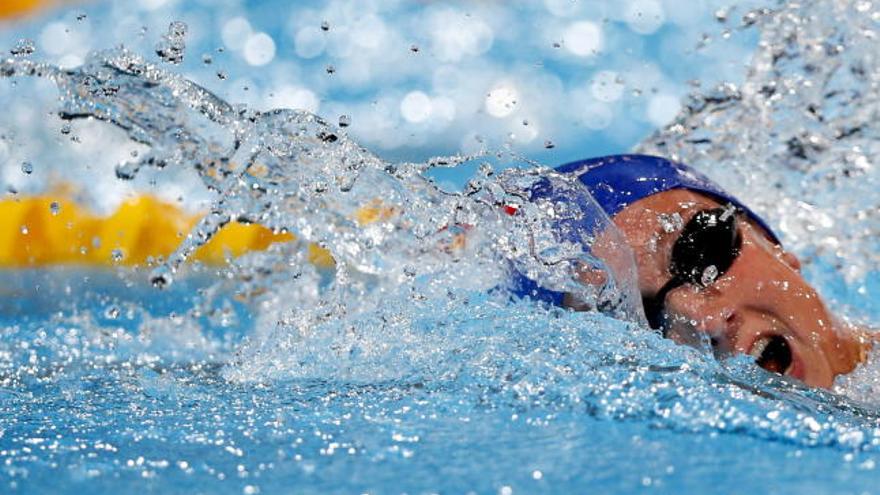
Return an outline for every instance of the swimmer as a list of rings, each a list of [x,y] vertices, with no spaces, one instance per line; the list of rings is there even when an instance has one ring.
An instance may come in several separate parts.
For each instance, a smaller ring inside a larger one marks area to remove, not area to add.
[[[634,252],[638,277],[638,284],[649,325],[679,343],[693,342],[694,336],[707,336],[716,354],[745,353],[754,357],[757,364],[769,371],[790,376],[812,386],[831,387],[836,376],[849,373],[865,359],[870,345],[868,334],[833,317],[814,288],[801,276],[799,259],[785,249],[775,232],[754,212],[703,175],[687,166],[654,156],[621,155],[579,161],[556,168],[557,172],[577,176],[612,220]],[[532,286],[514,288],[515,293],[575,309],[571,296]]]

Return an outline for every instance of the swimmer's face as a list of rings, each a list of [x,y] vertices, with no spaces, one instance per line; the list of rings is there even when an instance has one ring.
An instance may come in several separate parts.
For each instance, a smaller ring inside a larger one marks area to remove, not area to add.
[[[663,301],[664,328],[670,338],[682,342],[692,340],[695,332],[708,334],[716,353],[750,353],[763,368],[791,376],[813,386],[831,387],[835,376],[852,371],[864,354],[864,345],[853,334],[842,327],[830,313],[817,293],[802,277],[798,260],[768,238],[764,231],[741,213],[734,217],[741,241],[731,265],[709,284],[685,283],[669,291]],[[627,207],[613,218],[634,251],[639,275],[639,286],[643,297],[650,301],[673,276],[670,269],[673,247],[687,224],[698,212],[723,207],[719,203],[705,196],[686,190],[672,190],[645,198]]]

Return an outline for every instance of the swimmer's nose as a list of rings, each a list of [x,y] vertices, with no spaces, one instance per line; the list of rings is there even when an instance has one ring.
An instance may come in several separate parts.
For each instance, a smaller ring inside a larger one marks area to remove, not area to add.
[[[727,355],[734,351],[736,339],[735,329],[732,323],[734,319],[734,311],[725,308],[717,309],[711,309],[702,304],[697,305],[689,304],[676,304],[669,308],[665,323],[666,335],[677,343],[710,350],[717,356]]]

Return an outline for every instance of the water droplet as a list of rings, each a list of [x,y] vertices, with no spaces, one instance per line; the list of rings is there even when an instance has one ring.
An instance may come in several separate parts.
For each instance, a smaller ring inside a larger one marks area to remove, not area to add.
[[[170,23],[168,30],[156,47],[156,53],[166,62],[173,64],[179,64],[184,60],[185,44],[185,38],[187,31],[187,25],[179,21],[175,21]]]
[[[735,214],[736,208],[732,203],[728,203],[724,208],[725,208],[723,212],[719,217],[719,220],[723,222],[727,221],[731,216]]]
[[[410,47],[410,51],[414,53],[418,53],[420,50],[419,46],[415,44],[412,44]]]
[[[122,261],[124,257],[123,251],[122,250],[117,248],[117,249],[112,250],[111,255],[111,259],[112,261],[117,263]]]
[[[679,229],[683,228],[683,219],[679,213],[676,212],[671,214],[659,214],[657,217],[661,227],[665,233],[670,233],[674,232]]]
[[[34,168],[32,163],[28,161],[24,161],[21,165],[21,170],[25,175],[29,175],[33,173],[34,169]]]
[[[330,26],[329,22],[325,20],[321,24],[321,29],[326,32],[327,31],[329,31],[330,27]]]
[[[25,57],[30,55],[35,52],[35,45],[33,41],[29,39],[20,39],[10,51],[13,56],[20,57]]]
[[[326,73],[331,75],[335,73],[336,69],[335,68],[332,64],[326,66]]]
[[[202,60],[203,64],[208,65],[212,64],[213,62],[213,58],[209,53],[208,55],[207,53],[202,55]]]
[[[708,286],[712,284],[717,278],[719,274],[717,267],[714,265],[710,265],[705,268],[701,276],[701,284],[704,286]]]
[[[81,22],[87,19],[87,14],[85,13],[80,13],[76,15],[76,20]]]
[[[60,131],[62,135],[68,135],[70,134],[72,129],[70,124],[69,123],[65,123],[61,125]]]
[[[224,71],[221,70],[216,73],[217,77],[221,80],[225,80],[228,78],[228,74]]]
[[[338,136],[336,136],[336,134],[323,131],[319,133],[318,134],[318,138],[322,140],[323,142],[330,143],[336,142],[338,140]]]
[[[118,318],[121,312],[118,306],[113,305],[106,308],[104,313],[104,317],[108,319],[114,320]]]
[[[117,165],[115,169],[116,177],[121,180],[133,180],[139,170],[139,164],[135,162],[125,162]]]
[[[54,201],[50,203],[50,211],[53,216],[57,216],[59,213],[61,208],[59,203],[56,201]]]
[[[550,140],[545,140],[544,144],[544,148],[547,149],[551,149],[555,148],[555,144]]]
[[[150,283],[155,287],[159,289],[167,288],[173,281],[171,270],[167,265],[160,265],[153,270],[150,276]]]

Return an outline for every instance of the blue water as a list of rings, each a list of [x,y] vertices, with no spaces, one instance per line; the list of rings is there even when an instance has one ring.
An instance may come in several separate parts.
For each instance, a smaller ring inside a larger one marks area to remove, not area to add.
[[[349,305],[301,333],[295,332],[297,317],[313,317],[280,287],[287,312],[241,301],[248,287],[234,271],[206,269],[179,278],[163,292],[148,285],[148,271],[68,269],[3,272],[0,280],[0,493],[627,493],[877,493],[880,419],[876,406],[782,380],[739,358],[721,362],[696,349],[678,346],[646,330],[596,314],[576,314],[456,286],[439,293],[422,279],[388,292],[380,307]],[[493,47],[455,59],[418,27],[449,16],[443,7],[418,4],[239,2],[150,2],[96,2],[2,28],[0,39],[35,38],[42,59],[61,64],[65,56],[122,42],[148,55],[171,20],[185,19],[192,29],[184,65],[165,68],[188,75],[229,100],[272,107],[272,90],[290,81],[320,97],[319,113],[334,121],[337,115],[353,115],[350,135],[384,157],[414,159],[469,149],[462,136],[474,129],[489,141],[548,164],[587,154],[623,151],[663,123],[654,95],[684,95],[692,78],[741,78],[741,59],[754,48],[755,33],[736,34],[714,52],[688,51],[703,30],[717,32],[715,3],[700,4],[697,22],[681,16],[684,2],[665,2],[667,22],[649,34],[637,34],[609,4],[596,4],[566,15],[564,1],[509,8],[488,3],[473,12],[494,31]],[[133,191],[178,194],[198,206],[198,182],[188,175],[150,176],[119,192],[112,172],[99,161],[114,150],[129,154],[125,139],[75,121],[76,142],[58,137],[54,93],[34,82],[0,83],[0,98],[16,117],[0,122],[3,132],[20,136],[1,149],[7,186],[40,191],[54,174],[91,186],[101,201]],[[466,106],[471,88],[451,83],[428,70],[445,64],[472,77],[491,68],[496,79],[514,78],[528,101],[530,85],[539,80],[548,112],[531,107],[530,124],[552,129],[527,142],[506,135],[529,111],[508,120],[490,118],[481,104]],[[429,58],[409,65],[361,39],[361,58],[388,61],[363,81],[357,78],[357,58],[330,42],[322,53],[308,58],[295,50],[294,33],[327,20],[332,33],[369,13],[402,36],[394,41],[409,58],[414,44]],[[806,265],[806,276],[817,282],[832,306],[877,322],[880,278],[875,272],[853,282],[820,253]],[[661,75],[642,89],[645,72],[627,82],[626,97],[602,102],[613,115],[602,130],[583,115],[564,113],[599,69],[613,69],[627,76],[648,64]],[[398,104],[415,89],[454,100],[458,113],[445,128],[395,115],[394,126],[380,129],[384,96]],[[219,50],[226,21],[239,14],[276,39],[277,55],[268,65],[250,65],[240,49]],[[548,32],[567,29],[569,17],[602,24],[609,49],[593,60],[553,46],[554,36],[526,38],[536,25]],[[53,43],[53,21],[84,32],[78,43]],[[443,179],[462,183],[473,169],[437,173]],[[20,156],[35,158],[35,172],[21,178]]]
[[[769,493],[874,493],[880,441],[877,413],[823,394],[783,384],[741,359],[719,365],[711,358],[604,317],[499,303],[475,293],[467,303],[431,300],[421,304],[403,343],[389,337],[384,343],[396,346],[366,360],[337,355],[331,349],[339,337],[329,329],[304,344],[317,346],[300,365],[243,381],[231,371],[261,353],[234,355],[248,324],[191,329],[168,315],[192,307],[185,294],[198,294],[199,279],[179,286],[177,295],[137,286],[124,290],[110,277],[92,274],[93,301],[68,310],[60,299],[68,282],[84,276],[79,272],[28,273],[48,302],[5,324],[0,341],[3,362],[0,407],[2,474],[5,490],[14,492],[113,493],[135,489],[161,493],[364,493],[571,493],[585,490],[602,493],[658,492]],[[380,331],[362,326],[364,347]],[[427,356],[418,352],[432,342]]]

